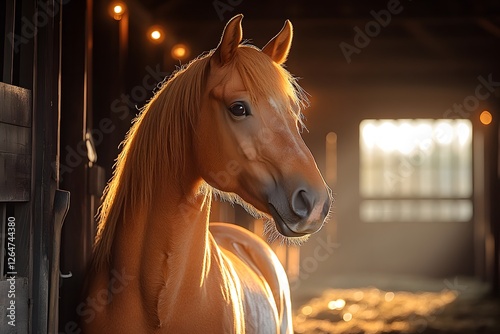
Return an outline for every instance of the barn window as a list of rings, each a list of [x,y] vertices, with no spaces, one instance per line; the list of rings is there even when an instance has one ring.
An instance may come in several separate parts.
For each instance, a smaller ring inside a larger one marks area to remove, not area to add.
[[[458,119],[440,119],[436,120],[424,119],[406,119],[390,120],[363,120],[360,124],[360,192],[362,199],[360,210],[361,219],[366,222],[411,221],[433,222],[438,221],[469,221],[472,216],[472,126],[470,120]]]

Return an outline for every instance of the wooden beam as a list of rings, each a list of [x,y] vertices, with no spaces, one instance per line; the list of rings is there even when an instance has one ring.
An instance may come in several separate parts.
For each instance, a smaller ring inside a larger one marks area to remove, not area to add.
[[[0,164],[3,168],[0,169],[0,201],[11,202],[27,201],[30,199],[31,181],[31,150],[32,146],[31,139],[31,94],[29,90],[2,83],[0,83]]]

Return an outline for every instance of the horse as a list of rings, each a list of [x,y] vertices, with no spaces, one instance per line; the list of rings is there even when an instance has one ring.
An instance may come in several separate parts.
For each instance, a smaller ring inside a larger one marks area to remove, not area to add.
[[[136,118],[127,134],[115,165],[113,175],[105,189],[98,215],[99,224],[83,300],[78,309],[83,333],[293,333],[289,283],[284,269],[267,243],[247,229],[226,223],[209,223],[211,201],[216,197],[242,205],[255,217],[266,219],[275,233],[292,242],[302,242],[322,227],[330,211],[331,195],[311,153],[302,139],[303,121],[301,110],[307,106],[307,94],[284,67],[291,45],[293,29],[288,19],[282,29],[262,50],[242,40],[241,14],[232,18],[226,25],[217,48],[199,56],[167,78]]]

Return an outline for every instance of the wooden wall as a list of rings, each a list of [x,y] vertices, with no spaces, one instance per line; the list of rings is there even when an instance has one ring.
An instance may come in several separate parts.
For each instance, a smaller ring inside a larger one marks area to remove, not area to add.
[[[3,83],[0,83],[0,167],[0,202],[5,201],[29,201],[30,187],[31,161],[31,95],[29,90]]]

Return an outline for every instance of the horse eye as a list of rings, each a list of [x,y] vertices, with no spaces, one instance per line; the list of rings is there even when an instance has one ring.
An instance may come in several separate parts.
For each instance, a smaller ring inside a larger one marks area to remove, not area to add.
[[[234,117],[239,118],[243,118],[250,115],[249,109],[246,106],[243,102],[234,102],[229,108],[229,110]]]

